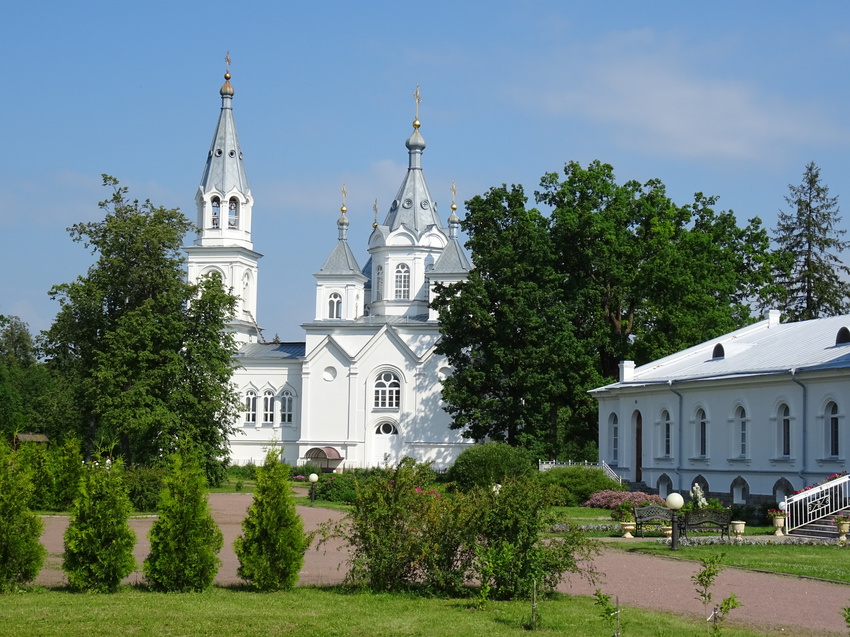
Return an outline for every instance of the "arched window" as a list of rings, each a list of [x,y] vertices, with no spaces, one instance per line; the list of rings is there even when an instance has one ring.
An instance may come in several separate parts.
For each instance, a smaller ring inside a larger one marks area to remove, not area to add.
[[[838,412],[838,408],[836,402],[830,402],[825,410],[828,442],[828,454],[833,457],[838,457],[840,453],[839,419]]]
[[[708,434],[707,425],[708,427],[705,411],[701,408],[696,411],[696,439],[697,455],[700,457],[707,457],[708,453]]]
[[[400,404],[400,382],[397,376],[390,372],[383,372],[379,376],[375,383],[374,403],[374,407],[379,408],[387,408],[398,409]]]
[[[661,423],[662,429],[661,433],[662,439],[662,449],[664,457],[670,457],[672,454],[672,426],[669,413],[667,410],[663,410],[661,414]]]
[[[741,405],[736,409],[735,418],[735,438],[737,445],[738,456],[746,459],[748,451],[748,444],[747,419],[745,410]]]
[[[405,300],[410,298],[410,269],[408,265],[404,264],[400,264],[396,267],[395,274],[395,299]]]
[[[294,398],[292,392],[288,390],[284,390],[280,396],[280,422],[283,424],[290,424],[293,422],[294,406]]]
[[[398,431],[395,425],[389,422],[385,422],[378,425],[375,431],[376,435],[398,435]]]
[[[836,345],[838,345],[850,343],[850,330],[846,327],[841,327],[837,334],[836,339]]]
[[[778,410],[779,420],[779,429],[780,455],[784,457],[790,457],[791,453],[791,425],[790,410],[787,404],[782,404]]]
[[[719,343],[714,346],[712,357],[714,359],[721,359],[725,357],[725,353],[724,348],[722,344]]]
[[[383,266],[379,265],[376,268],[376,283],[375,298],[379,301],[383,299],[384,277],[384,271]]]
[[[272,424],[274,421],[274,394],[270,389],[263,392],[263,424]]]
[[[237,229],[239,226],[239,204],[237,198],[230,198],[228,206],[228,228],[233,229]]]
[[[619,447],[619,438],[618,417],[616,413],[611,413],[609,420],[610,439],[611,453],[611,460],[613,465],[618,465]]]
[[[256,424],[257,420],[257,393],[253,390],[247,390],[245,397],[245,419],[246,423]]]
[[[330,319],[341,319],[342,298],[339,293],[332,293],[329,297],[329,313],[328,315]]]
[[[211,227],[214,229],[218,229],[220,226],[220,199],[217,197],[213,197],[211,204],[212,204],[212,212]]]

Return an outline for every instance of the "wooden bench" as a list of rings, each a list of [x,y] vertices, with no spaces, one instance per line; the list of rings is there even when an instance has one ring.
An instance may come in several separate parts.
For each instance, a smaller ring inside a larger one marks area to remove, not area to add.
[[[719,531],[722,537],[725,535],[729,539],[729,528],[731,520],[731,511],[727,510],[723,511],[706,509],[699,509],[690,511],[684,513],[684,523],[680,525],[680,529],[685,537],[689,531]]]
[[[672,511],[666,507],[661,505],[648,505],[644,506],[637,506],[633,508],[636,525],[636,531],[640,530],[642,538],[644,536],[644,525],[653,524],[660,524],[668,526],[672,524]]]

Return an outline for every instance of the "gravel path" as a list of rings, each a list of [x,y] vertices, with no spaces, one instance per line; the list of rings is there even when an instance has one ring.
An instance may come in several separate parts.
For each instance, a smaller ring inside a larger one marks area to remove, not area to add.
[[[799,637],[847,635],[840,609],[850,604],[850,586],[815,580],[726,568],[720,574],[713,590],[714,600],[720,600],[734,592],[743,605],[730,614],[729,624],[756,626],[762,630],[775,627],[778,632]],[[594,561],[594,567],[601,575],[599,583],[591,584],[577,576],[572,576],[558,589],[569,594],[592,595],[596,588],[619,599],[621,604],[696,616],[702,615],[702,606],[696,599],[691,577],[699,568],[693,562],[629,552],[627,543],[619,542],[612,546],[606,546]],[[216,585],[227,586],[242,583],[236,574],[238,562],[232,548],[233,541],[241,532],[241,522],[252,499],[249,494],[211,494],[210,501],[212,512],[224,536],[224,547],[220,555],[222,565],[216,577]],[[312,547],[307,553],[298,584],[325,585],[339,583],[344,577],[345,552],[336,544],[317,550]],[[66,516],[46,516],[42,540],[49,553],[48,563],[35,582],[47,586],[59,586],[66,582],[61,568],[62,539],[69,520]],[[313,530],[329,519],[341,519],[341,512],[299,505],[298,510],[304,521],[306,530]],[[137,535],[136,558],[140,564],[149,552],[148,532],[153,522],[153,517],[131,519],[131,524]],[[142,582],[141,571],[136,571],[125,580],[129,583]]]

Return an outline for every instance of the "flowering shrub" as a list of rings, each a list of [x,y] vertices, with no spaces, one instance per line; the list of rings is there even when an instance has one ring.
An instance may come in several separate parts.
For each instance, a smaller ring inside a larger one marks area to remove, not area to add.
[[[838,479],[847,475],[847,471],[843,471],[843,472],[832,474],[825,479],[820,482],[807,486],[801,489],[794,492],[794,495],[810,490],[825,484],[831,481]]]
[[[778,517],[786,517],[786,512],[780,509],[771,508],[767,512],[767,516],[772,520]]]
[[[639,506],[647,504],[654,504],[665,505],[664,499],[659,496],[640,492],[630,492],[607,490],[595,493],[586,501],[581,506],[586,507],[608,509],[613,511],[623,505],[630,509],[635,506]]]
[[[354,474],[347,473],[343,474],[319,474],[319,480],[316,485],[316,498],[330,502],[353,504],[356,499],[356,478]]]

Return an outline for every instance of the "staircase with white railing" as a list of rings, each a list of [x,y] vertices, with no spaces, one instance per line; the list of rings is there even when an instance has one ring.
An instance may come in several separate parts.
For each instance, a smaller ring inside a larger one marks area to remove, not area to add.
[[[834,515],[850,506],[850,475],[844,475],[785,498],[784,503],[787,516],[786,523],[786,530],[790,532],[827,517]]]

